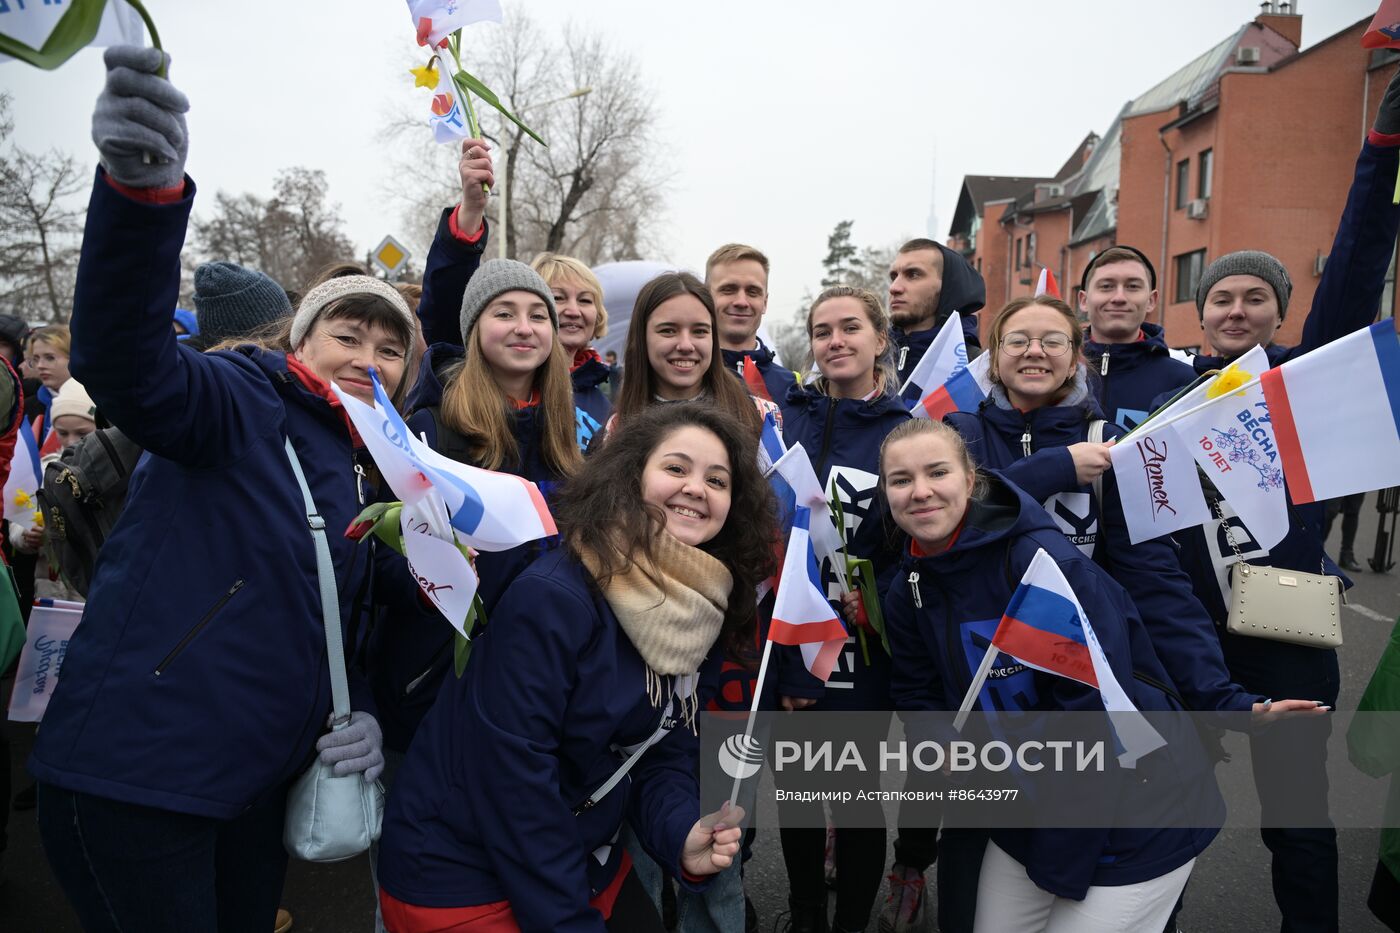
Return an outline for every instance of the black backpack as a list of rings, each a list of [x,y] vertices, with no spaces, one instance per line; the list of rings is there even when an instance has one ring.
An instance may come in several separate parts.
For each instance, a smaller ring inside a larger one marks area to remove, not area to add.
[[[63,579],[86,597],[99,551],[123,510],[130,477],[144,450],[112,426],[93,432],[65,450],[45,467],[41,488],[37,494],[44,519],[48,542]]]

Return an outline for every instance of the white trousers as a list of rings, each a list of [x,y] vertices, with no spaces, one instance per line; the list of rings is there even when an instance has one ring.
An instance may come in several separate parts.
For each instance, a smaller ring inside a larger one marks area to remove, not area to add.
[[[993,842],[988,841],[979,880],[974,933],[1124,933],[1128,931],[1159,931],[1163,929],[1194,865],[1195,859],[1166,874],[1141,883],[1118,886],[1091,886],[1082,901],[1059,897],[1036,886],[1023,866]]]

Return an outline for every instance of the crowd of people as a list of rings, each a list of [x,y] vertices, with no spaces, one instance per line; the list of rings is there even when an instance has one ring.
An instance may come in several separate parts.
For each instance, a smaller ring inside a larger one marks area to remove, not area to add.
[[[602,285],[585,263],[565,255],[483,260],[492,159],[484,140],[462,143],[459,202],[442,211],[420,288],[392,286],[346,263],[289,292],[260,272],[218,261],[196,271],[193,315],[176,315],[181,251],[197,188],[185,172],[187,99],[165,78],[161,51],[113,47],[92,130],[101,159],[90,199],[71,324],[33,330],[0,317],[0,351],[41,383],[27,404],[36,438],[61,450],[108,423],[145,450],[86,592],[86,605],[29,759],[45,856],[85,930],[263,931],[288,922],[279,905],[288,856],[282,842],[289,785],[316,759],[388,789],[382,834],[371,855],[382,931],[660,931],[664,904],[686,933],[756,929],[742,867],[756,846],[780,846],[790,892],[784,917],[792,933],[880,929],[963,932],[1171,930],[1214,829],[984,830],[897,825],[892,866],[879,804],[832,805],[828,831],[792,800],[779,806],[780,833],[756,834],[737,805],[702,813],[697,779],[699,710],[763,711],[954,711],[1013,592],[1037,552],[1049,553],[1072,586],[1117,677],[1139,710],[1222,711],[1305,720],[1283,750],[1268,730],[1250,733],[1255,760],[1321,771],[1340,683],[1335,651],[1226,633],[1230,552],[1215,540],[1239,522],[1224,499],[1207,527],[1132,544],[1108,455],[1114,440],[1179,393],[1260,344],[1275,365],[1373,323],[1400,223],[1391,183],[1400,164],[1400,85],[1392,80],[1367,141],[1298,347],[1274,344],[1293,290],[1288,270],[1265,250],[1230,253],[1208,264],[1195,296],[1208,355],[1179,360],[1156,323],[1157,270],[1139,249],[1114,245],[1087,264],[1073,305],[1045,295],[986,309],[983,279],[960,253],[925,238],[904,243],[890,266],[887,295],[845,285],[824,289],[805,314],[812,368],[794,371],[757,337],[768,305],[769,259],[749,244],[719,246],[703,274],[663,273],[638,293],[619,366],[592,347],[610,326]],[[308,514],[336,533],[372,502],[393,499],[332,387],[371,404],[375,375],[415,436],[449,459],[533,481],[549,504],[559,535],[474,557],[485,621],[458,673],[454,637],[394,548],[330,534],[334,594],[323,585]],[[832,566],[820,566],[821,583],[860,650],[822,682],[788,646],[756,682],[773,596],[759,597],[781,544],[778,508],[757,454],[765,421],[808,452],[818,482],[837,492],[848,556],[871,562],[889,648]],[[1283,930],[1338,930],[1338,859],[1335,830],[1279,828],[1268,770],[1255,767]],[[899,390],[955,310],[974,353],[984,332],[992,391],[980,407],[936,421],[912,418]],[[1097,690],[1005,658],[977,698],[984,710],[1102,710]],[[1291,505],[1283,542],[1235,558],[1336,577],[1358,569],[1348,542],[1339,568],[1324,550],[1325,507]],[[45,554],[45,530],[11,528],[9,540],[32,595],[81,599]],[[1182,798],[1217,796],[1210,751],[1193,732],[1167,743]],[[323,612],[341,620],[352,713],[334,724]],[[1075,528],[1055,520],[1056,506],[1073,504]]]

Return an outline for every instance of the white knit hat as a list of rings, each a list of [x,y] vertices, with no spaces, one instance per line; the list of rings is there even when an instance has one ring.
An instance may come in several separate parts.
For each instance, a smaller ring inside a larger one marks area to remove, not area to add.
[[[379,279],[365,275],[351,275],[330,279],[312,288],[302,299],[294,315],[290,336],[291,347],[299,348],[321,311],[329,304],[339,299],[354,295],[363,295],[382,299],[401,315],[410,334],[410,346],[406,349],[411,353],[418,334],[418,320],[397,290],[391,285]]]
[[[53,420],[66,415],[77,416],[96,422],[96,409],[95,404],[84,387],[76,379],[70,378],[60,387],[51,404],[51,416]]]

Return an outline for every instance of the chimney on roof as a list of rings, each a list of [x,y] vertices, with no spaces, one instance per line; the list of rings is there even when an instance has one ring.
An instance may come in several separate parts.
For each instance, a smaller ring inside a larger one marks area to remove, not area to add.
[[[1260,14],[1253,20],[1256,24],[1269,28],[1286,39],[1295,47],[1301,47],[1302,29],[1302,17],[1298,10],[1298,0],[1282,0],[1278,3],[1271,0],[1265,0],[1260,5]]]

